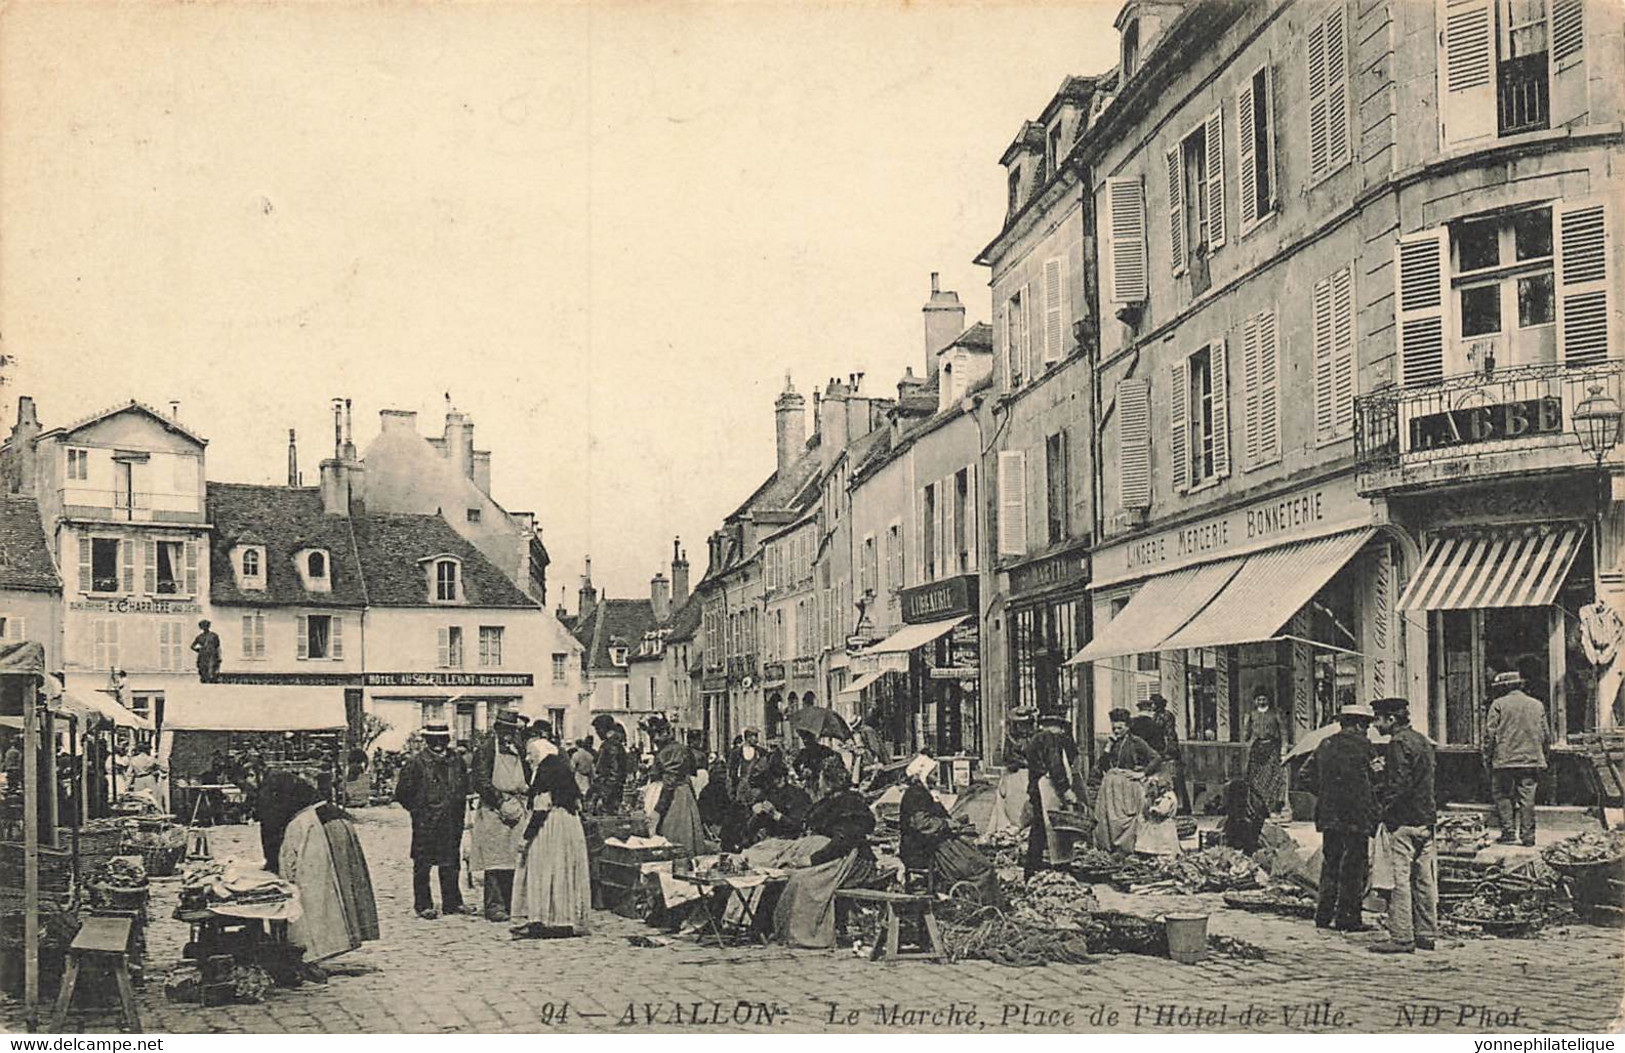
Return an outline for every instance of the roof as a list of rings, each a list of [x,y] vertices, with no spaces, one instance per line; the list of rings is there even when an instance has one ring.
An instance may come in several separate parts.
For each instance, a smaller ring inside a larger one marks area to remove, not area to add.
[[[42,433],[41,437],[60,434],[69,434],[91,424],[132,409],[142,412],[152,417],[168,429],[181,434],[201,445],[207,445],[207,440],[178,421],[145,403],[132,399],[75,421],[67,425],[51,429]]]
[[[61,584],[40,519],[38,507],[33,498],[8,495],[0,499],[0,588],[35,591],[60,591]]]
[[[695,594],[690,596],[673,614],[666,625],[669,630],[668,642],[681,642],[693,639],[701,623],[703,611],[703,603],[699,595]]]
[[[972,350],[985,351],[991,353],[993,349],[993,333],[992,326],[986,322],[976,322],[967,329],[948,346],[953,347],[964,347]]]
[[[452,555],[462,563],[462,582],[466,602],[460,606],[538,608],[538,604],[509,580],[478,548],[458,534],[441,516],[410,514],[371,514],[348,518],[366,585],[367,602],[373,606],[428,607],[426,574],[419,561],[438,555]]]
[[[347,517],[325,514],[320,489],[281,486],[210,482],[207,488],[208,518],[215,525],[210,544],[210,597],[213,604],[253,606],[325,606],[358,607],[366,605],[368,593]],[[265,590],[240,590],[232,559],[232,549],[243,544],[265,547]],[[327,593],[307,590],[295,565],[295,556],[304,549],[322,549],[328,553],[331,588]]]
[[[651,601],[647,599],[601,599],[592,609],[588,617],[578,620],[573,634],[586,650],[588,670],[615,670],[623,668],[610,662],[609,649],[616,639],[633,651],[648,632],[657,626]]]

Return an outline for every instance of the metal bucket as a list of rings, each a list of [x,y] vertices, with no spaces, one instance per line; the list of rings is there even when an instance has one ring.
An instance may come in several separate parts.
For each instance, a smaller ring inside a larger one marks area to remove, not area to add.
[[[1201,961],[1207,954],[1207,929],[1208,915],[1192,913],[1173,913],[1163,916],[1170,957],[1181,964],[1194,964]]]

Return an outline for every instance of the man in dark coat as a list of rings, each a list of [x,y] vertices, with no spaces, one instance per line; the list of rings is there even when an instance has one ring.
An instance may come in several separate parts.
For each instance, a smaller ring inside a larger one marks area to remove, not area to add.
[[[1435,794],[1435,751],[1431,741],[1409,726],[1408,699],[1394,697],[1375,700],[1373,704],[1379,730],[1390,736],[1386,754],[1381,760],[1382,779],[1379,794],[1380,820],[1391,835],[1394,884],[1388,914],[1390,939],[1367,949],[1375,953],[1392,954],[1434,949],[1437,932],[1437,849],[1436,844],[1437,800]]]
[[[1049,812],[1075,800],[1074,781],[1077,759],[1075,747],[1071,747],[1069,723],[1065,715],[1051,712],[1040,716],[1038,730],[1029,741],[1027,748],[1028,792],[1031,814],[1027,853],[1023,868],[1025,877],[1044,868],[1045,852],[1050,843]]]
[[[621,811],[628,764],[624,729],[607,714],[600,714],[593,720],[592,725],[601,742],[591,786],[592,795],[598,811],[608,814],[615,814]]]
[[[426,725],[422,731],[425,748],[407,759],[402,766],[396,790],[396,799],[411,815],[414,908],[420,917],[431,920],[439,916],[433,905],[430,887],[430,869],[437,868],[444,914],[466,914],[459,885],[460,852],[469,784],[467,769],[460,755],[450,749],[450,729],[442,723]]]
[[[1375,799],[1371,783],[1371,762],[1374,752],[1367,733],[1375,712],[1367,706],[1352,704],[1343,707],[1339,714],[1340,730],[1320,743],[1304,770],[1305,785],[1317,795],[1315,826],[1323,835],[1322,857],[1316,927],[1352,931],[1362,931],[1361,907],[1368,875],[1369,840],[1376,823]]]

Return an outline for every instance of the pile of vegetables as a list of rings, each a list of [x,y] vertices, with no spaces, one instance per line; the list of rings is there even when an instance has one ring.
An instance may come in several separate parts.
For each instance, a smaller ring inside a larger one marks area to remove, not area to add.
[[[1547,847],[1541,854],[1548,864],[1557,867],[1589,866],[1598,864],[1617,863],[1625,858],[1625,831],[1586,831]]]
[[[1007,889],[1010,913],[1015,920],[1047,929],[1076,930],[1100,907],[1093,890],[1068,874],[1058,871],[1043,871],[1033,875],[1023,886]]]
[[[116,856],[105,860],[94,867],[87,876],[87,885],[121,889],[135,889],[147,886],[148,879],[145,867],[140,857]]]
[[[1251,859],[1236,849],[1226,846],[1214,846],[1195,853],[1185,854],[1168,858],[1164,867],[1168,878],[1190,892],[1221,892],[1256,888],[1260,885],[1261,870]]]
[[[1441,917],[1451,930],[1461,934],[1489,933],[1507,935],[1532,933],[1551,923],[1568,918],[1570,909],[1559,886],[1557,875],[1540,860],[1531,859],[1509,866],[1497,866],[1486,872],[1470,896],[1457,900],[1441,900]]]

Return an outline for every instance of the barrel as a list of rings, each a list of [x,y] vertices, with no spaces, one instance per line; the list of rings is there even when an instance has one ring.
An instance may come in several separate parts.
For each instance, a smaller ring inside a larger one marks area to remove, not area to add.
[[[1194,913],[1171,913],[1164,916],[1164,922],[1170,957],[1181,964],[1195,964],[1205,957],[1207,950],[1207,915]]]

